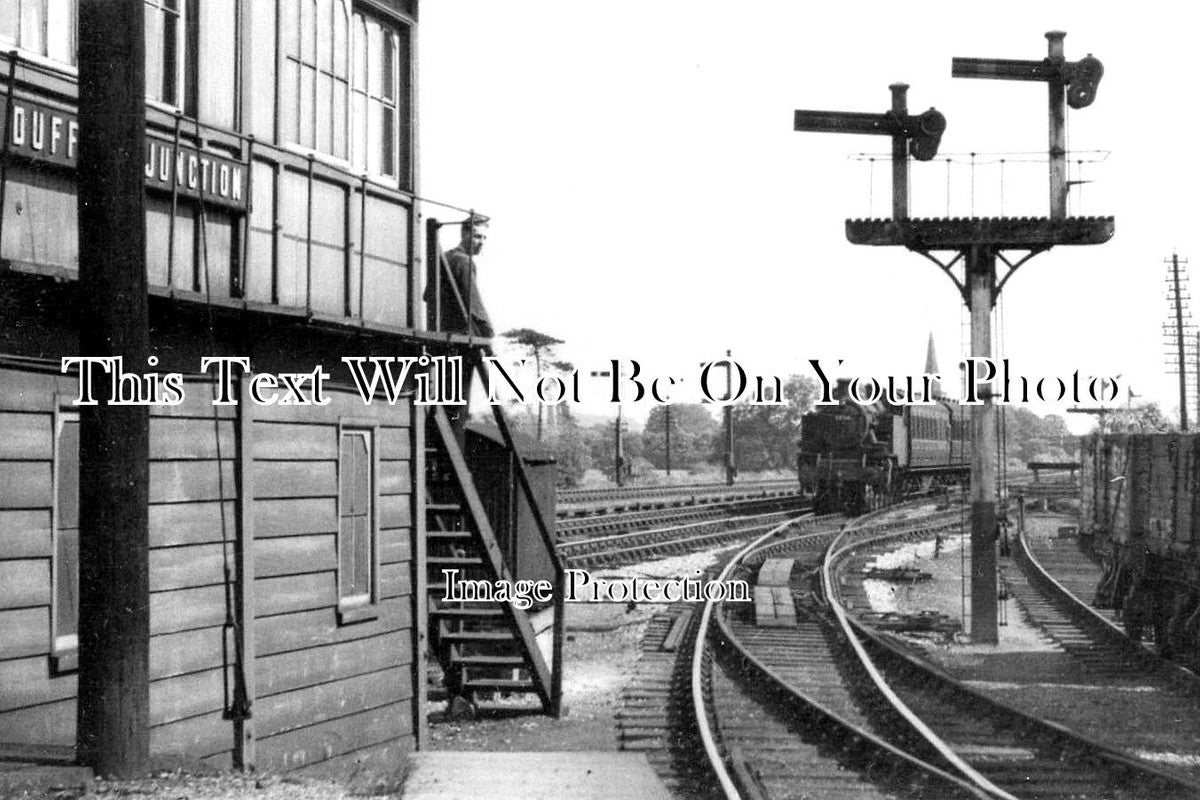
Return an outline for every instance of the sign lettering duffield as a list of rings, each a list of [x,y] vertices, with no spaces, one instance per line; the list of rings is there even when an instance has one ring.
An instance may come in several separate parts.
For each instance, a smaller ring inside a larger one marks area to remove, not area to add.
[[[246,206],[245,188],[246,168],[242,162],[181,144],[177,147],[173,142],[147,135],[144,172],[147,188],[170,191],[173,184],[181,194],[243,210]],[[78,152],[79,125],[74,114],[27,100],[13,98],[11,119],[3,122],[7,128],[9,155],[75,168]],[[0,103],[0,120],[6,109]]]

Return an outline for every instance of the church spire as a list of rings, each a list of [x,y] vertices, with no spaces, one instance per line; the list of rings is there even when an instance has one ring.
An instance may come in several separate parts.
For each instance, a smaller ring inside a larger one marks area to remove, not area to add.
[[[938,363],[932,329],[929,334],[925,367],[925,374],[932,375],[939,373]],[[932,383],[932,393],[934,398],[940,397],[943,393],[941,388],[940,381],[934,380]]]

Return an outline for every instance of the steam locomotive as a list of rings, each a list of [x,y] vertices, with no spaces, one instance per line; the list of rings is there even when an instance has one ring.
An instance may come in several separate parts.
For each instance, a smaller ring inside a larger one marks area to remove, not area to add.
[[[866,406],[848,400],[849,381],[842,380],[833,392],[838,405],[820,406],[802,418],[797,471],[802,489],[813,494],[817,513],[840,511],[859,513],[873,509],[898,496],[936,490],[958,483],[965,484],[969,476],[972,449],[969,432],[969,410],[935,393],[930,405],[895,405],[882,399]]]

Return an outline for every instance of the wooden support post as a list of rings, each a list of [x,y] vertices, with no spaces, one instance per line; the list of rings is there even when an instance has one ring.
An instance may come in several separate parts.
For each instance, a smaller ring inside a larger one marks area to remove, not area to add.
[[[996,486],[995,455],[997,448],[995,413],[991,385],[977,387],[977,393],[984,403],[972,407],[973,447],[971,477],[971,640],[977,643],[994,643],[998,642],[997,595],[996,517],[995,498]],[[976,245],[967,250],[967,273],[971,322],[971,355],[977,358],[991,358],[991,330],[990,317],[995,296],[995,252],[987,247]]]
[[[1051,219],[1065,219],[1067,215],[1066,149],[1065,124],[1065,102],[1066,84],[1060,76],[1048,80],[1048,113],[1049,121],[1048,134],[1050,215]],[[1045,34],[1048,41],[1048,60],[1053,64],[1061,64],[1065,62],[1063,40],[1066,34],[1062,31],[1050,31]]]
[[[108,375],[96,374],[97,405],[82,408],[80,418],[80,593],[77,728],[78,758],[101,774],[129,778],[146,773],[149,766],[149,661],[150,603],[148,565],[149,414],[147,406],[112,406]],[[78,149],[81,353],[86,356],[122,356],[126,370],[145,370],[149,348],[143,177],[145,151],[144,6],[142,0],[79,0],[79,145]]]
[[[893,219],[906,219],[908,215],[908,183],[909,175],[908,152],[908,140],[900,136],[892,136],[892,161]],[[904,119],[907,115],[907,99],[908,84],[900,82],[889,85],[892,95],[892,113],[899,119]]]
[[[237,494],[235,505],[237,511],[236,584],[236,620],[237,624],[236,679],[233,708],[234,732],[234,767],[244,770],[254,769],[256,762],[256,736],[252,709],[256,696],[255,613],[254,518],[253,507],[255,494],[253,476],[254,405],[249,390],[249,379],[238,378],[239,404],[237,408],[236,426],[237,458],[236,462]],[[226,500],[222,497],[220,513],[225,514],[224,505]]]

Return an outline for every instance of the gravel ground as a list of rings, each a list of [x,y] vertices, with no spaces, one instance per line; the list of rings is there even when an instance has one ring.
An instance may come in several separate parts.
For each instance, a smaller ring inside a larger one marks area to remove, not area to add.
[[[1180,770],[1193,777],[1200,777],[1200,706],[1166,696],[1144,683],[1135,673],[1122,680],[1104,680],[1105,686],[1096,686],[1097,676],[1026,621],[1016,601],[1007,602],[1007,624],[999,627],[1000,645],[944,644],[916,638],[927,658],[958,679],[999,700],[1141,758]],[[961,620],[963,574],[969,575],[970,561],[963,562],[954,537],[947,537],[941,559],[932,559],[932,542],[906,545],[876,559],[880,566],[912,565],[934,574],[933,580],[910,587],[896,587],[882,581],[865,581],[878,584],[867,593],[875,610],[911,612],[932,609]],[[1051,536],[1059,525],[1073,524],[1073,518],[1050,514],[1026,516],[1031,533]],[[1001,559],[1002,568],[1014,573],[1019,569]]]

